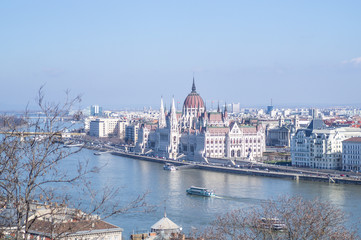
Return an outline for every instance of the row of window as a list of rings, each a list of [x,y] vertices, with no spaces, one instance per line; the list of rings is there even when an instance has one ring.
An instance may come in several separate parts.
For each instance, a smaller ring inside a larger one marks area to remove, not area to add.
[[[213,139],[211,140],[207,140],[206,142],[207,144],[212,143],[210,144],[216,143],[214,144],[221,143],[226,143],[226,140],[225,139],[221,140],[222,139],[218,140],[217,139],[213,141]],[[256,139],[252,140],[252,139],[247,140],[246,138],[245,143],[258,143],[256,142],[260,143],[261,142],[259,138],[258,140]],[[231,139],[230,143],[235,144],[242,143],[242,139]]]

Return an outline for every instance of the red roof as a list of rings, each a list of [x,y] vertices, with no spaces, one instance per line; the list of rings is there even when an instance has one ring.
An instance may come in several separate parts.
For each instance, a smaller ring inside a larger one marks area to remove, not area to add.
[[[342,142],[361,142],[361,137],[354,137],[347,139]]]
[[[227,127],[208,127],[207,131],[212,134],[227,134],[229,132],[229,128]]]
[[[245,127],[241,126],[240,129],[243,133],[257,133],[257,128],[255,127]]]
[[[76,222],[67,222],[59,223],[55,225],[48,221],[39,220],[35,220],[35,221],[29,224],[29,231],[34,232],[40,235],[48,235],[52,233],[57,235],[60,234],[68,234],[75,233],[81,231],[101,230],[112,229],[116,229],[123,230],[118,227],[114,225],[108,223],[101,220],[83,220]]]
[[[210,124],[212,122],[221,122],[222,120],[222,114],[220,113],[210,113],[209,116],[209,120]]]

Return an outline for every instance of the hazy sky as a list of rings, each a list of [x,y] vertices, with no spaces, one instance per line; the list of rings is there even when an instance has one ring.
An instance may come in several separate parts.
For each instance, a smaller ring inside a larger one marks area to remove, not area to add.
[[[38,88],[45,83],[45,91],[50,101],[61,101],[64,97],[64,91],[69,88],[73,94],[83,94],[83,105],[99,104],[105,108],[119,109],[132,106],[158,106],[162,95],[169,106],[173,94],[180,107],[191,88],[193,74],[195,75],[197,90],[209,106],[212,101],[240,102],[243,106],[268,105],[272,97],[274,105],[310,105],[361,104],[361,1],[239,1],[212,1],[208,0],[156,1],[35,1],[1,1],[0,6],[0,77],[1,86],[0,110],[23,109],[28,102],[32,103]]]

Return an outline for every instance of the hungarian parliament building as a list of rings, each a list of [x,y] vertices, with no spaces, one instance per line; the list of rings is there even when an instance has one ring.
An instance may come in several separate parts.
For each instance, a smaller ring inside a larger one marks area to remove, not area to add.
[[[187,160],[196,161],[203,161],[209,158],[225,158],[229,159],[252,158],[262,157],[262,155],[265,150],[265,130],[262,125],[252,126],[242,124],[228,118],[228,113],[226,105],[222,110],[218,107],[217,112],[207,112],[204,102],[201,96],[197,93],[195,83],[193,78],[192,90],[185,99],[183,105],[182,112],[177,112],[173,98],[170,111],[166,112],[164,108],[163,99],[161,99],[159,118],[157,125],[144,123],[140,127],[138,133],[138,139],[136,144],[135,151],[143,154],[151,152],[156,156],[172,159],[178,159],[184,156]]]

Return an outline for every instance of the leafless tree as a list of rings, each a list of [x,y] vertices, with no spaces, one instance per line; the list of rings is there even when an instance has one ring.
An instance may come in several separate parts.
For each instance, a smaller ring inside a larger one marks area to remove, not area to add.
[[[219,217],[207,228],[199,235],[205,239],[243,239],[247,240],[254,239],[273,239],[271,240],[286,239],[294,240],[303,239],[307,240],[320,239],[359,239],[356,230],[350,230],[345,225],[346,218],[344,213],[337,207],[329,202],[323,202],[318,199],[308,200],[298,196],[294,197],[287,197],[283,196],[275,200],[269,200],[261,204],[261,206],[248,209],[242,209],[234,210]]]
[[[126,206],[120,206],[113,201],[109,206],[109,200],[115,197],[118,189],[108,188],[101,192],[92,190],[92,184],[89,174],[95,174],[99,169],[89,167],[88,163],[84,161],[72,164],[73,172],[61,167],[71,155],[76,154],[82,148],[64,148],[59,142],[62,133],[68,127],[62,120],[67,117],[69,110],[80,101],[80,97],[71,98],[68,91],[63,104],[45,102],[43,91],[41,87],[37,96],[37,105],[40,109],[41,115],[33,117],[27,110],[23,117],[21,126],[10,123],[12,122],[2,123],[7,126],[0,136],[0,201],[2,209],[0,213],[0,231],[5,229],[16,239],[28,238],[29,229],[36,220],[48,216],[48,219],[55,214],[60,215],[58,210],[70,207],[77,209],[81,209],[89,215],[96,214],[105,217],[124,212],[136,208],[148,208],[145,199],[145,194],[141,195]],[[34,214],[34,207],[39,203],[48,206],[54,210],[44,211],[39,215]],[[75,189],[83,199],[74,199],[74,194],[61,190],[65,186]],[[80,200],[87,200],[85,205]]]

